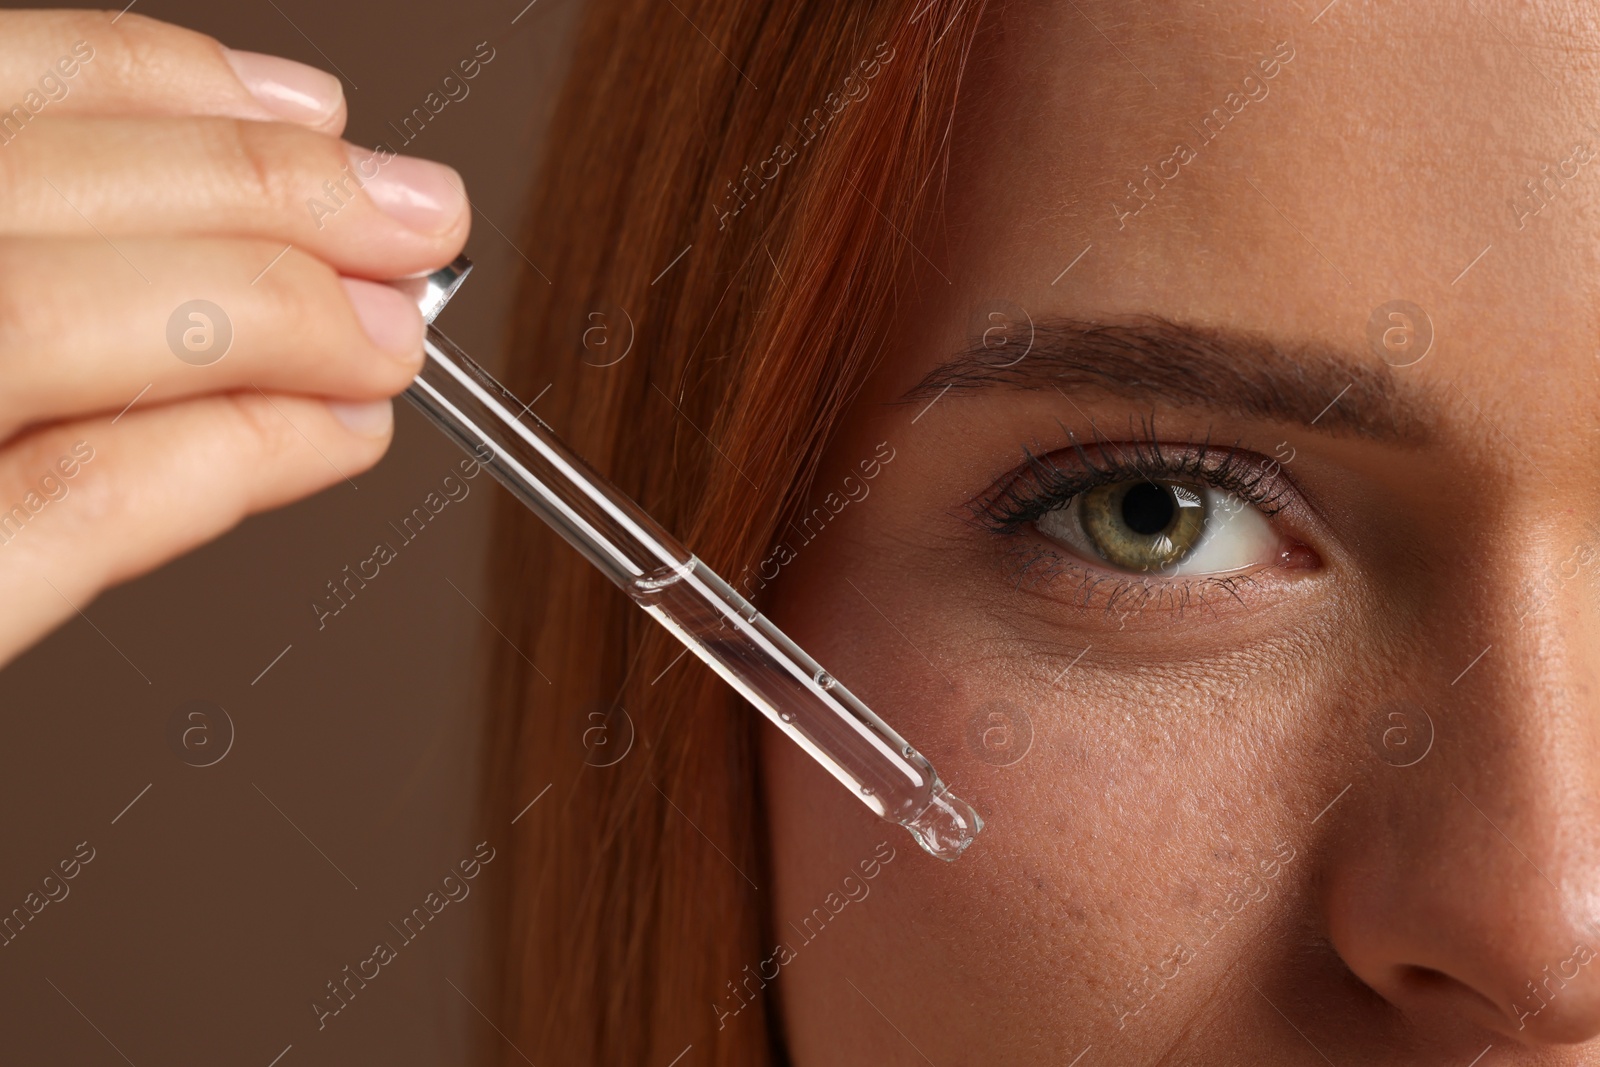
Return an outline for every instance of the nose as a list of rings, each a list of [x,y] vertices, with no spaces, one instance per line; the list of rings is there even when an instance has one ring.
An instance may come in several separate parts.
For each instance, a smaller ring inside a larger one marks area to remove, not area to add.
[[[1600,1034],[1600,942],[1595,921],[1600,894],[1600,745],[1590,663],[1582,657],[1597,635],[1581,610],[1534,619],[1507,617],[1483,659],[1452,685],[1445,676],[1417,688],[1418,701],[1430,710],[1437,736],[1431,753],[1411,766],[1379,765],[1333,834],[1323,904],[1333,945],[1353,973],[1423,1030],[1449,1036],[1475,1024],[1525,1045],[1584,1043]],[[1425,658],[1453,666],[1448,649],[1438,648]],[[1458,650],[1489,642],[1456,642]]]

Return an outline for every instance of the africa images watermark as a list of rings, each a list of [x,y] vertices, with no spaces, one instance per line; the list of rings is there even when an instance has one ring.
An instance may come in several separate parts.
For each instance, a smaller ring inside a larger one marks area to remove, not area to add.
[[[1526,228],[1528,219],[1540,215],[1566,187],[1567,182],[1579,176],[1582,167],[1594,159],[1594,148],[1589,142],[1576,142],[1567,157],[1556,162],[1553,170],[1550,162],[1539,163],[1540,175],[1539,179],[1528,179],[1523,182],[1524,191],[1507,200],[1519,230]]]
[[[399,137],[398,147],[405,147],[418,138],[426,127],[452,103],[463,103],[471,93],[470,82],[480,75],[483,67],[492,63],[498,52],[486,41],[477,44],[472,56],[458,62],[453,70],[442,78],[438,89],[429,92],[420,104],[401,119],[398,128],[392,120],[387,124]],[[379,142],[379,146],[393,152],[396,146],[388,142]]]
[[[1526,620],[1531,616],[1539,614],[1554,599],[1565,584],[1578,577],[1581,572],[1600,558],[1600,542],[1591,540],[1578,543],[1560,563],[1547,569],[1536,578],[1526,579],[1523,584],[1524,595],[1519,602],[1518,623],[1520,629],[1526,625]]]
[[[399,135],[399,145],[406,148],[453,102],[460,103],[471,94],[470,84],[496,56],[496,51],[485,41],[478,44],[473,56],[458,62],[459,78],[453,71],[442,79],[439,90],[431,90],[419,105],[402,118],[398,128],[392,120],[387,125]],[[388,141],[378,142],[370,154],[343,167],[339,178],[325,181],[322,188],[323,197],[309,197],[305,205],[319,231],[324,228],[328,219],[336,215],[355,199],[355,193],[376,177],[383,167],[400,155]]]
[[[327,580],[328,595],[312,601],[311,606],[317,620],[319,631],[326,629],[327,621],[343,612],[354,600],[359,592],[382,574],[384,568],[399,558],[399,551],[415,541],[433,520],[437,518],[450,504],[463,502],[471,492],[470,483],[494,457],[493,447],[481,441],[472,456],[458,461],[459,479],[454,472],[444,476],[438,490],[430,490],[418,505],[396,525],[392,520],[388,525],[397,534],[398,546],[387,540],[378,542],[370,556],[342,569],[343,578]]]
[[[851,104],[865,99],[870,90],[870,83],[894,57],[894,51],[885,40],[877,45],[872,56],[859,62],[855,71],[844,78],[840,91],[830,91],[819,105],[801,120],[800,126],[788,123],[798,136],[797,144],[792,145],[787,141],[780,142],[769,156],[755,165],[755,170],[748,164],[741,169],[739,179],[727,181],[728,192],[716,209],[719,230],[726,229],[730,219],[737,216],[758,193],[779,176],[781,169],[799,157],[800,151],[825,132],[831,123]]]
[[[1537,1007],[1524,1007],[1515,1003],[1511,1005],[1518,1022],[1518,1030],[1524,1029],[1528,1018],[1538,1016],[1550,1001],[1554,1000],[1567,983],[1577,978],[1580,970],[1595,958],[1595,952],[1583,943],[1576,943],[1572,954],[1557,965],[1556,973],[1552,973],[1550,964],[1545,965],[1542,971],[1542,980],[1537,986],[1532,979],[1526,982],[1532,1000],[1537,1002]],[[1570,974],[1565,969],[1570,965],[1572,969]]]
[[[377,943],[369,956],[359,961],[355,966],[345,965],[337,978],[326,982],[327,996],[311,1001],[311,1007],[317,1018],[319,1031],[325,1029],[327,1021],[341,1013],[371,981],[375,981],[387,966],[398,958],[399,951],[417,939],[425,928],[451,904],[464,902],[472,892],[470,884],[496,856],[496,850],[485,841],[475,846],[473,856],[459,861],[453,869],[441,879],[438,890],[430,890],[419,904],[400,920],[400,926],[389,923],[399,942],[384,940]]]
[[[852,503],[864,501],[871,492],[870,484],[897,455],[896,449],[886,441],[876,445],[873,456],[858,462],[859,477],[854,473],[844,476],[840,484],[840,491],[828,491],[820,504],[789,524],[789,531],[799,536],[792,539],[786,535],[774,545],[752,572],[748,564],[731,583],[742,587],[744,595],[750,597],[777,578],[782,567],[796,559],[799,550],[816,539],[827,525]]]
[[[51,503],[64,499],[70,492],[69,482],[81,472],[81,467],[94,459],[95,451],[86,441],[80,440],[72,445],[71,454],[59,457],[53,471],[48,471],[38,479],[38,489],[27,492],[21,501],[0,514],[0,547],[8,546],[22,531],[25,526]]]
[[[712,1003],[720,1031],[726,1026],[727,1021],[755,1001],[766,985],[779,977],[782,968],[797,958],[799,949],[814,940],[828,924],[839,916],[851,902],[863,902],[871,892],[869,882],[880,874],[883,867],[896,858],[896,851],[886,839],[875,846],[873,856],[858,862],[859,878],[854,871],[842,879],[839,891],[828,891],[821,904],[802,917],[798,928],[792,921],[787,924],[800,939],[796,944],[780,941],[768,956],[753,967],[748,964],[742,969],[743,978],[737,985],[732,979],[727,982],[728,994],[723,1003]]]
[[[22,904],[0,919],[0,947],[8,947],[44,910],[51,903],[61,903],[70,893],[69,882],[81,872],[82,866],[91,862],[96,857],[96,850],[85,840],[76,845],[72,856],[59,861],[56,868],[42,878],[39,890],[27,892]]]
[[[1189,122],[1197,137],[1194,147],[1185,141],[1177,142],[1171,153],[1152,166],[1147,164],[1142,169],[1143,179],[1137,184],[1127,179],[1127,203],[1112,200],[1111,205],[1121,230],[1148,205],[1156,199],[1161,189],[1181,175],[1183,168],[1199,158],[1200,150],[1215,140],[1222,130],[1252,102],[1260,103],[1269,96],[1270,88],[1266,83],[1281,73],[1284,66],[1296,57],[1290,39],[1276,43],[1272,53],[1257,60],[1254,66],[1261,73],[1245,75],[1240,84],[1240,90],[1228,91],[1222,103],[1203,116],[1198,124]]]
[[[1228,893],[1224,901],[1199,919],[1200,927],[1198,935],[1189,939],[1196,947],[1192,949],[1182,941],[1176,942],[1170,952],[1153,968],[1147,964],[1142,967],[1140,977],[1126,984],[1126,1000],[1112,1006],[1119,1030],[1125,1028],[1127,1019],[1138,1014],[1179,975],[1182,968],[1194,960],[1198,951],[1207,945],[1251,904],[1265,901],[1271,893],[1271,883],[1277,879],[1285,866],[1296,858],[1297,852],[1288,841],[1281,841],[1274,846],[1271,856],[1258,859],[1259,876],[1247,868],[1240,887]]]
[[[56,60],[38,79],[37,86],[25,93],[22,100],[0,115],[0,146],[9,145],[50,103],[65,100],[70,92],[70,80],[79,74],[82,66],[95,58],[95,50],[87,41],[80,39],[71,46],[70,53]]]

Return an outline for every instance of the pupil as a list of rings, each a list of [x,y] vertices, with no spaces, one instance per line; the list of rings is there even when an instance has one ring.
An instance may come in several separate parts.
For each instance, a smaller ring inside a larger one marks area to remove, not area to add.
[[[1164,487],[1145,482],[1131,487],[1124,495],[1121,508],[1122,520],[1130,530],[1142,536],[1150,536],[1164,532],[1172,522],[1176,509],[1172,496]]]

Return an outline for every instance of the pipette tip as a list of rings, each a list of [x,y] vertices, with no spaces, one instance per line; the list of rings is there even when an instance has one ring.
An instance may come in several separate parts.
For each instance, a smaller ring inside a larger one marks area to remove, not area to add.
[[[953,861],[961,855],[983,828],[983,821],[973,807],[941,786],[934,793],[932,801],[919,812],[902,823],[927,853],[943,861]]]

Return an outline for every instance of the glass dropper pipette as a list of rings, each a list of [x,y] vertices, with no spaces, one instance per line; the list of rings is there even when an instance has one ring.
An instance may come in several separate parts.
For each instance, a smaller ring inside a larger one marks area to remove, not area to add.
[[[484,462],[491,474],[836,778],[876,815],[907,828],[926,852],[945,861],[958,857],[984,825],[973,808],[948,791],[932,764],[630,499],[568,448],[547,425],[435,327],[433,322],[472,267],[462,256],[434,274],[392,283],[415,298],[427,321],[425,365],[405,395],[452,439]]]

